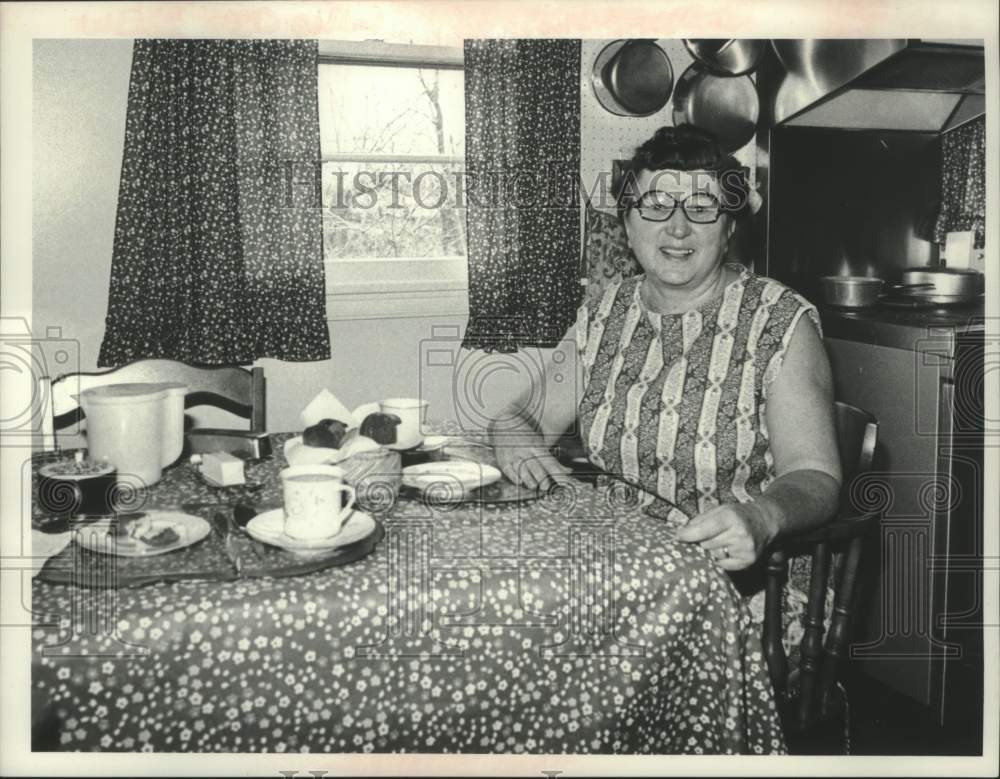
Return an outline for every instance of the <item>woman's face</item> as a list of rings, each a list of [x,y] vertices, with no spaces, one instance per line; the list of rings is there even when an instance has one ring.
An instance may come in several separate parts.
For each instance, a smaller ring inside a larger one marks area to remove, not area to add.
[[[667,221],[648,221],[641,216],[638,208],[632,207],[626,216],[625,225],[630,245],[647,276],[653,283],[677,290],[701,291],[717,278],[734,226],[727,213],[722,213],[714,223],[694,223],[689,221],[679,204]],[[640,197],[648,192],[665,192],[679,202],[696,193],[708,193],[722,201],[716,176],[706,171],[643,170],[637,178],[637,192]],[[662,198],[661,202],[670,203],[669,199]]]

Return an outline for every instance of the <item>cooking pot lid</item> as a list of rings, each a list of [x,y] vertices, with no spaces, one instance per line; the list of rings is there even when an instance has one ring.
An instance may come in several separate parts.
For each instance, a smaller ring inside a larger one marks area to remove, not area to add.
[[[164,383],[123,383],[100,386],[88,389],[79,394],[90,402],[103,403],[142,402],[166,396],[167,391],[172,386]]]
[[[910,267],[902,271],[903,275],[912,274],[943,275],[978,276],[984,275],[980,271],[962,268],[934,267]]]
[[[821,280],[825,282],[849,283],[856,284],[877,284],[881,285],[883,281],[881,278],[865,276],[836,275],[834,276],[824,276]]]

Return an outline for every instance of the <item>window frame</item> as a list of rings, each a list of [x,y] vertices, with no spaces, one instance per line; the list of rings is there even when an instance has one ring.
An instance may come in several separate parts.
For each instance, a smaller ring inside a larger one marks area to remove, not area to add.
[[[359,320],[437,316],[468,316],[468,282],[467,257],[447,257],[413,258],[363,258],[325,261],[328,320]],[[356,41],[320,40],[318,67],[327,64],[464,70],[464,53],[462,47],[386,43],[380,40]],[[397,161],[408,162],[447,161],[464,163],[465,157],[426,155],[396,156],[398,155],[322,154],[321,162],[354,162]],[[393,273],[386,273],[390,261]]]

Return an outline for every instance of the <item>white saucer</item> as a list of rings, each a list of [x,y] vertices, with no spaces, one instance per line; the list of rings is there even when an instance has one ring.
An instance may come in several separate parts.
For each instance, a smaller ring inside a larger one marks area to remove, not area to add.
[[[465,499],[468,492],[494,483],[503,478],[500,470],[491,465],[465,460],[447,460],[436,462],[430,462],[406,467],[402,471],[403,485],[418,490],[440,502],[460,501]]]
[[[453,440],[450,436],[438,435],[430,435],[424,437],[423,441],[420,445],[416,447],[414,451],[419,452],[431,452],[439,450],[448,444]]]
[[[424,446],[428,438],[435,438],[433,437],[422,437],[419,443],[415,444],[411,443],[404,445],[397,443],[386,444],[385,447],[394,451],[407,452],[412,451],[414,452],[425,451]]]
[[[361,540],[368,536],[376,527],[375,520],[367,513],[357,510],[353,511],[342,524],[341,529],[336,535],[325,538],[307,540],[294,538],[284,533],[284,508],[278,508],[256,515],[246,526],[247,533],[256,540],[292,551],[329,551]]]

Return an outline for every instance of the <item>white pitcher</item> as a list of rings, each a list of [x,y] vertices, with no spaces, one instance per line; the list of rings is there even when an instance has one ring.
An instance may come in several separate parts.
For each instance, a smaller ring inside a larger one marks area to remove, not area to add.
[[[162,468],[177,460],[183,447],[184,400],[186,385],[175,383],[128,383],[101,386],[83,391],[78,399],[86,415],[86,431],[89,455],[92,460],[105,460],[115,465],[120,476],[133,475],[146,487],[161,480]]]
[[[184,444],[184,405],[188,387],[181,383],[166,383],[159,385],[166,391],[166,397],[164,401],[164,420],[162,430],[162,463],[163,467],[170,465],[180,457]]]

